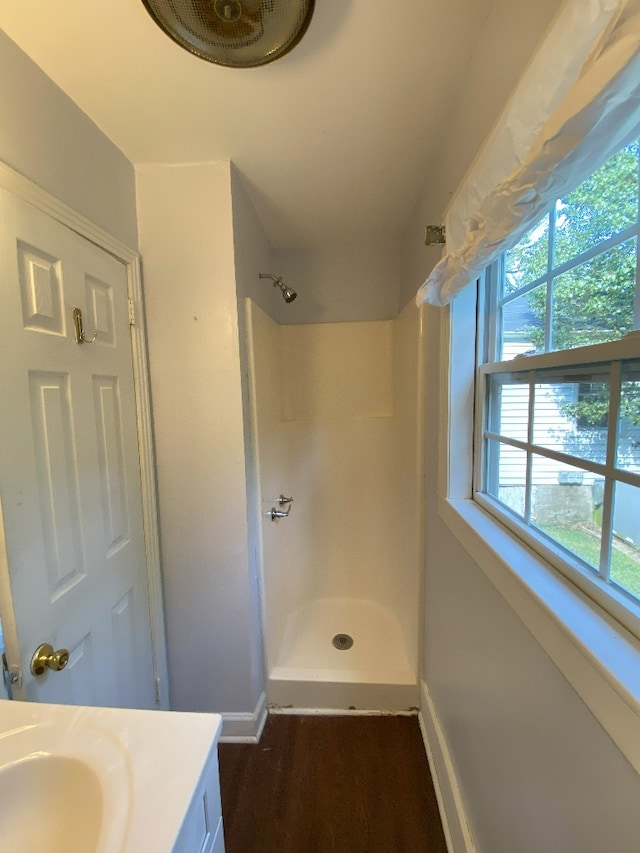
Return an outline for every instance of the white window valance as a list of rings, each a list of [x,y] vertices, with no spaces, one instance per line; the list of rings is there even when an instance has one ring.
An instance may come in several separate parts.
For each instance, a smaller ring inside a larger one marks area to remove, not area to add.
[[[445,305],[463,288],[476,279],[485,267],[518,242],[521,236],[534,225],[556,198],[568,193],[619,149],[640,134],[640,0],[567,0],[487,141],[445,213],[446,246],[444,255],[417,293],[416,302]]]

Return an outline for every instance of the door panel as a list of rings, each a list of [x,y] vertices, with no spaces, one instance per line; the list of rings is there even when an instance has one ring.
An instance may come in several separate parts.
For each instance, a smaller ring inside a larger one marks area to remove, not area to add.
[[[132,360],[125,267],[112,256],[6,191],[0,191],[0,376],[3,400],[0,410],[0,484],[13,609],[18,635],[25,697],[36,701],[150,707],[155,703]],[[29,671],[30,656],[42,641],[71,651],[67,669],[34,678]],[[73,307],[81,308],[87,340],[97,333],[94,343],[76,343],[72,313]]]
[[[93,376],[93,387],[94,413],[97,433],[100,479],[103,515],[105,558],[111,557],[121,548],[126,547],[130,540],[128,521],[125,460],[123,451],[124,441],[122,426],[119,385],[118,377]]]
[[[62,294],[59,265],[59,259],[38,250],[18,240],[17,245],[19,278],[22,300],[24,326],[28,329],[61,336],[65,333],[63,314]]]
[[[30,371],[28,375],[33,435],[33,451],[36,469],[36,487],[39,499],[40,519],[50,599],[52,603],[76,583],[80,582],[86,575],[80,519],[80,499],[72,432],[71,406],[68,374]]]

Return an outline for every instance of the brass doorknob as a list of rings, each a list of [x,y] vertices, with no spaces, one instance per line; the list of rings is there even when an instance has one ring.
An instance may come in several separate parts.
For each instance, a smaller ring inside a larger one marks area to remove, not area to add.
[[[47,643],[43,643],[35,651],[32,657],[30,667],[31,673],[35,676],[39,676],[44,674],[47,668],[56,671],[64,669],[69,661],[69,653],[67,649],[61,649],[54,651],[53,647]]]

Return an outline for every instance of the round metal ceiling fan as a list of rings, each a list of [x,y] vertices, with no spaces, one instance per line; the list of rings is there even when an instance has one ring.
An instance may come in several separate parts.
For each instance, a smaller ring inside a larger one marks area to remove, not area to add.
[[[183,48],[205,60],[228,67],[254,67],[273,61],[292,49],[304,35],[313,12],[314,0],[142,0],[147,10],[161,29]]]

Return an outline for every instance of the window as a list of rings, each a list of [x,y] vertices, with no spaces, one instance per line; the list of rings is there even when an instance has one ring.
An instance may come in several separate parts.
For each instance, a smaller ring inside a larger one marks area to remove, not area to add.
[[[479,361],[477,445],[481,450],[475,476],[476,497],[590,593],[637,631],[640,612],[640,406],[639,145],[636,141],[621,150],[566,197],[557,200],[550,211],[518,243],[487,271],[484,288],[486,309]]]
[[[599,428],[607,428],[607,406],[601,405],[602,399],[602,386],[593,382],[582,382],[578,384],[576,405],[575,409],[576,415],[576,425],[578,430],[588,431]]]

